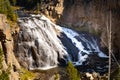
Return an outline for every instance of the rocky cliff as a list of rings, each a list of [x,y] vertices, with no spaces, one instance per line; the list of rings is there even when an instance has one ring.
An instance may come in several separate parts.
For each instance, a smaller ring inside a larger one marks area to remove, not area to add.
[[[4,72],[5,71],[10,67],[10,76],[9,74],[10,80],[19,80],[19,76],[18,71],[20,68],[20,66],[16,58],[15,58],[13,50],[14,50],[13,46],[14,46],[12,34],[11,36],[12,32],[12,30],[10,29],[12,29],[9,24],[7,20],[5,15],[1,14],[0,15],[0,47],[2,50],[4,54],[3,57],[4,55],[2,63],[3,67]]]
[[[57,16],[54,15],[53,19],[54,18],[57,18],[56,23],[66,27],[69,27],[79,31],[86,31],[94,34],[99,36],[101,39],[101,48],[105,48],[103,49],[106,53],[107,52],[108,42],[107,30],[107,26],[110,26],[110,11],[111,13],[111,17],[112,35],[112,45],[113,53],[116,54],[117,58],[120,56],[119,54],[120,52],[120,45],[118,44],[120,40],[120,32],[119,34],[120,26],[119,28],[120,22],[120,1],[118,0],[96,0],[98,1],[94,0],[62,0],[57,4],[62,4],[58,6],[54,6],[55,10],[56,13],[61,12],[58,14],[56,14]],[[53,10],[52,9],[51,14],[54,14]],[[59,7],[59,9],[56,8]],[[48,12],[50,11],[48,10],[47,10]],[[59,15],[59,18],[57,17]],[[49,16],[51,16],[50,14]]]

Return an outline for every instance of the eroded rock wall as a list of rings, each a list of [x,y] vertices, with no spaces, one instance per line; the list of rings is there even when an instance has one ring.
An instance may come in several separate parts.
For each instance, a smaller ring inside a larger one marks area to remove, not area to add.
[[[19,75],[18,71],[20,68],[20,66],[16,58],[15,58],[13,50],[14,50],[13,45],[14,45],[13,40],[13,38],[11,34],[12,34],[12,31],[8,22],[5,15],[1,14],[0,15],[0,48],[3,50],[4,54],[3,63],[2,61],[3,66],[3,70],[6,70],[9,66],[10,68],[10,80],[19,80]]]
[[[120,1],[118,0],[64,0],[63,5],[64,9],[63,10],[62,15],[58,21],[58,25],[59,23],[60,25],[68,27],[73,28],[79,31],[86,31],[94,34],[100,36],[101,40],[101,46],[107,53],[107,49],[105,49],[106,48],[108,47],[108,41],[107,30],[107,26],[111,25],[110,24],[110,10],[111,12],[111,17],[112,33],[112,40],[113,46],[112,44],[113,53],[117,54],[119,57],[120,51],[120,44],[119,46],[120,38],[120,34],[119,32],[120,28],[119,24],[120,26]]]

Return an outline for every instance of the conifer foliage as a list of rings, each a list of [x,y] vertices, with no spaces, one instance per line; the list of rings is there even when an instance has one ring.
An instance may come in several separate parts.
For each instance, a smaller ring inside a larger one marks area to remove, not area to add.
[[[17,1],[15,0],[10,0],[11,5],[15,6]]]
[[[14,21],[16,21],[16,16],[13,10],[9,1],[10,0],[0,0],[0,13],[5,14],[9,20]]]
[[[120,66],[119,66],[116,77],[115,76],[115,80],[120,80]]]
[[[67,71],[69,78],[69,80],[80,80],[80,75],[79,75],[77,70],[70,61],[69,63],[68,61]]]

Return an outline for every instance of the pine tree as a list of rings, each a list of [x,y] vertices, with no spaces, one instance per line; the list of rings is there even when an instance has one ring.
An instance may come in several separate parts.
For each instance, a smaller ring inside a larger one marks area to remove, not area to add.
[[[9,20],[14,21],[16,21],[16,17],[17,19],[16,15],[13,10],[9,1],[10,0],[0,0],[0,13],[5,14]]]
[[[119,65],[118,72],[117,79],[115,80],[120,80],[120,67]]]
[[[41,4],[37,3],[37,13],[39,13],[40,9],[40,5]]]
[[[71,62],[68,62],[67,70],[68,74],[70,80],[80,80],[80,75],[79,75],[77,70],[73,65]]]
[[[7,7],[6,5],[7,9],[7,15],[8,19],[10,19],[12,21],[16,21],[16,17],[12,8],[10,4],[9,0],[6,0],[6,3]]]
[[[5,13],[5,1],[4,0],[0,0],[0,13]]]
[[[17,1],[15,0],[10,0],[10,3],[14,6],[15,6]]]

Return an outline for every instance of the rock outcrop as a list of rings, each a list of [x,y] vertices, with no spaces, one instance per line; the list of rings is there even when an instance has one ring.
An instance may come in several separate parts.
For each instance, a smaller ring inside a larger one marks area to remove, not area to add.
[[[12,34],[12,31],[8,22],[5,15],[1,14],[0,15],[0,48],[3,50],[4,54],[3,63],[2,61],[3,66],[3,70],[6,70],[9,66],[10,68],[10,77],[9,75],[10,79],[11,80],[19,80],[19,75],[18,71],[20,68],[20,66],[16,58],[15,58],[13,50],[14,50],[13,45],[14,47],[13,38],[11,34]]]
[[[48,17],[50,17],[48,18],[52,20],[50,21],[57,22],[57,20],[59,20],[62,15],[62,13],[64,9],[64,3],[63,5],[64,1],[65,0],[43,0],[41,1],[42,5],[40,7],[40,12],[44,14]]]

